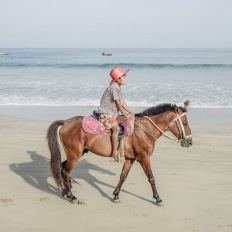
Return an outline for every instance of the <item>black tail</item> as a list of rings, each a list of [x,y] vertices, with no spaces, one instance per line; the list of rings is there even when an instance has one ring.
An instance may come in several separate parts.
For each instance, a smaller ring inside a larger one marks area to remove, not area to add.
[[[57,133],[58,127],[64,125],[64,121],[59,120],[61,121],[56,121],[52,123],[48,129],[47,134],[48,147],[49,147],[51,158],[50,163],[50,167],[51,173],[57,185],[57,186],[62,188],[62,186],[64,183],[63,177],[61,173],[61,167],[62,169],[61,160],[61,154],[58,141],[57,138]]]

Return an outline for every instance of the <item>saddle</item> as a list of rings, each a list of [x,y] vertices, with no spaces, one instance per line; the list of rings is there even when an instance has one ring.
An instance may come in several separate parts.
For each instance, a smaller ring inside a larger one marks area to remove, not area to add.
[[[85,116],[82,122],[82,126],[83,130],[87,133],[96,134],[107,135],[111,135],[111,130],[106,128],[99,120],[99,115],[100,115],[96,110],[95,112],[94,110],[93,115],[89,115]],[[134,127],[134,123],[130,121],[129,121],[123,116],[118,116],[116,120],[117,120],[120,130],[119,138],[120,137],[130,136],[133,132]]]

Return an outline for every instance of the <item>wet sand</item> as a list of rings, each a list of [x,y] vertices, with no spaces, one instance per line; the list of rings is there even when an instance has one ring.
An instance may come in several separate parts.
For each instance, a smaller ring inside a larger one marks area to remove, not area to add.
[[[1,122],[0,137],[0,168],[1,172],[0,179],[1,186],[0,191],[0,207],[1,231],[59,231],[71,230],[86,231],[147,231],[152,230],[160,232],[169,231],[208,231],[212,232],[225,231],[232,231],[232,202],[231,198],[232,186],[232,124],[231,109],[189,109],[189,115],[193,136],[193,146],[187,149],[163,137],[158,140],[151,161],[158,191],[163,202],[160,206],[154,204],[151,188],[140,165],[136,162],[132,168],[120,194],[121,203],[112,203],[113,192],[119,180],[122,164],[109,162],[110,158],[103,158],[90,153],[86,154],[78,163],[71,176],[81,184],[73,184],[73,192],[84,204],[70,204],[67,200],[62,198],[61,194],[50,175],[49,168],[49,153],[46,141],[46,130],[54,119],[62,119],[77,115],[84,115],[92,112],[92,108],[38,107],[0,107],[0,118]]]

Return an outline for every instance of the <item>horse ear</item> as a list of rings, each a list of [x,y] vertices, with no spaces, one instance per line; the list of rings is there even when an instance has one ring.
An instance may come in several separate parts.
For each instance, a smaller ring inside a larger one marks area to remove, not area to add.
[[[180,108],[176,107],[174,109],[176,114],[177,113],[178,115],[178,109]]]
[[[186,107],[190,105],[190,100],[186,100],[184,103],[184,107]]]

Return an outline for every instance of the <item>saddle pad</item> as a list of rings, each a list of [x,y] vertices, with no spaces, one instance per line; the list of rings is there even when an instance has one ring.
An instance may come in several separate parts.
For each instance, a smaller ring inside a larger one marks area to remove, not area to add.
[[[104,125],[99,121],[94,118],[93,115],[87,115],[89,116],[85,116],[82,122],[82,126],[83,130],[87,133],[96,134],[107,135],[111,135],[111,130],[106,129]],[[129,136],[133,133],[134,125],[134,121],[128,121],[122,116],[118,116],[117,119],[117,121],[122,128],[123,128],[121,132],[120,131],[120,136],[124,137],[125,136]]]
[[[105,126],[99,121],[95,119],[92,115],[87,115],[89,116],[85,116],[82,122],[82,126],[83,130],[87,133],[95,134],[110,135],[110,130],[105,129]]]

